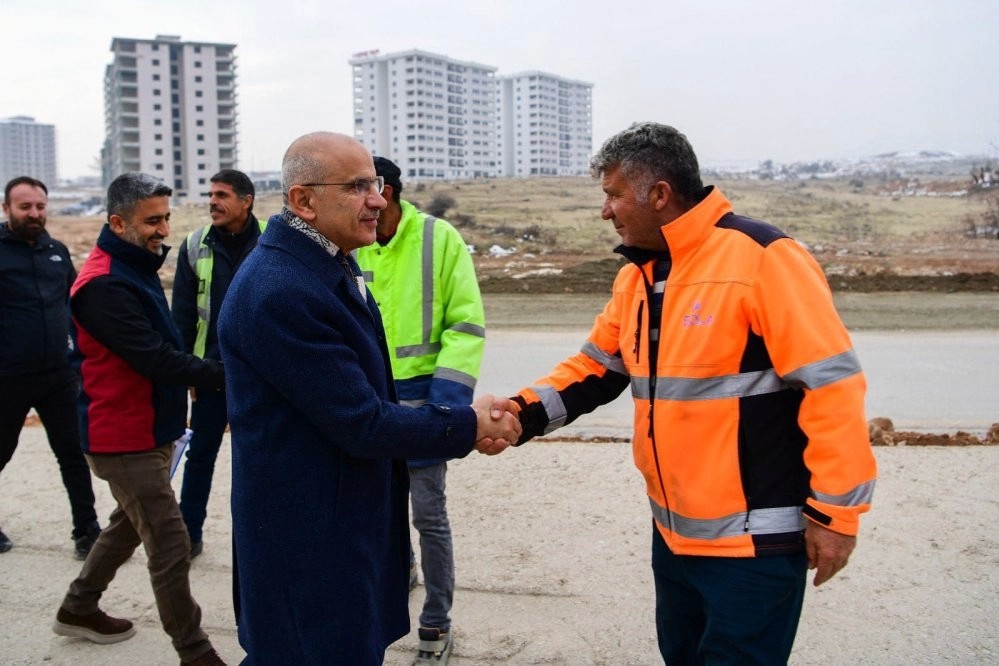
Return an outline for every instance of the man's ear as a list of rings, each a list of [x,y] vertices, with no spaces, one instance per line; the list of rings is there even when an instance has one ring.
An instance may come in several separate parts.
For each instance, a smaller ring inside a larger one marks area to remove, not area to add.
[[[317,215],[315,208],[315,195],[312,189],[304,186],[294,185],[288,190],[288,207],[294,214],[303,220],[310,222],[314,221]]]
[[[123,217],[116,214],[111,214],[108,220],[109,225],[112,231],[117,235],[122,235],[126,227],[126,223]]]
[[[657,181],[652,188],[649,194],[649,199],[655,210],[660,211],[664,210],[669,203],[672,197],[672,187],[667,181]]]

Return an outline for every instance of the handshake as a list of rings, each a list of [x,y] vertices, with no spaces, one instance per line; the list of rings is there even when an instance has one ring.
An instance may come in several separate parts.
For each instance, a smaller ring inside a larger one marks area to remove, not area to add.
[[[516,444],[523,431],[518,417],[519,405],[508,398],[497,397],[490,394],[484,394],[475,399],[471,406],[477,415],[477,430],[475,448],[478,452],[488,455],[494,455],[500,453],[510,446]]]

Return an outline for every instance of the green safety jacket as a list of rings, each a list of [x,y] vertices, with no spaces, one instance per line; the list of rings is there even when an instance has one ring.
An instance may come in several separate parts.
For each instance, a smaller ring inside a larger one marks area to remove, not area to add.
[[[425,403],[467,405],[471,402],[485,347],[485,314],[471,256],[459,232],[449,223],[421,212],[403,199],[401,220],[395,235],[386,245],[375,244],[357,249],[356,256],[367,285],[379,306],[389,347],[392,368],[399,399],[403,404],[418,405]]]
[[[213,228],[210,224],[193,231],[187,236],[178,259],[179,264],[185,260],[197,281],[196,314],[195,337],[191,353],[201,358],[205,357],[207,344],[212,318],[216,316],[221,303],[212,304],[212,287],[215,252],[208,240],[209,231]],[[264,219],[255,219],[251,213],[249,223],[258,225],[260,235],[264,232],[268,221]],[[228,278],[230,282],[242,258],[237,258],[232,261],[234,268]],[[178,285],[175,279],[175,307],[177,303]],[[255,245],[254,242],[248,246],[247,251]]]

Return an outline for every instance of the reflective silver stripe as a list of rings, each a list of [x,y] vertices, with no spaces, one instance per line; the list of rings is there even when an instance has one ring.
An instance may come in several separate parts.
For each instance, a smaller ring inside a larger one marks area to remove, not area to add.
[[[415,345],[396,347],[395,352],[397,358],[406,358],[431,354],[435,354],[439,353],[442,347],[441,343],[430,343]]]
[[[790,385],[813,390],[861,372],[862,371],[858,357],[855,351],[851,349],[840,354],[812,363],[786,374],[784,378]]]
[[[395,349],[396,358],[407,358],[430,354],[436,354],[440,352],[443,346],[440,342],[434,343],[426,342],[417,345],[401,346]],[[461,322],[452,326],[449,330],[457,331],[483,338],[485,337],[485,330],[482,326]]]
[[[211,260],[213,250],[202,242],[211,228],[206,226],[200,229],[190,233],[187,238],[188,263],[196,278],[201,282],[203,277],[199,275],[197,268],[198,262],[204,259]],[[205,288],[203,293],[196,301],[196,310],[199,321],[206,327],[210,317],[211,305],[210,277],[205,280]]]
[[[650,397],[650,383],[648,377],[631,376],[631,390],[633,398],[640,400],[648,400]]]
[[[558,392],[552,386],[531,386],[532,390],[537,394],[548,417],[549,422],[543,433],[547,434],[564,425],[567,417],[567,410]]]
[[[458,322],[451,326],[449,330],[465,333],[477,337],[485,338],[486,336],[485,328],[482,326],[466,322]]]
[[[469,374],[448,368],[439,367],[434,370],[433,377],[436,379],[443,379],[455,382],[465,386],[474,390],[476,383],[476,379]]]
[[[830,495],[813,491],[812,492],[816,500],[828,504],[839,506],[852,507],[871,503],[875,485],[875,479],[860,485],[851,490],[846,493],[838,495]]]
[[[609,370],[625,376],[628,374],[623,361],[620,356],[610,355],[591,342],[587,341],[581,348],[581,352]]]
[[[401,405],[411,407],[417,407],[421,406],[426,403],[426,399],[412,399],[410,400],[400,400],[399,403]]]
[[[370,284],[373,283],[373,272],[371,271],[362,270],[361,275],[366,283]],[[354,253],[356,260],[356,249]]]
[[[200,245],[208,232],[210,227],[206,226],[189,234],[187,240],[188,262],[192,272],[196,272],[196,264],[198,259],[207,257],[212,253],[209,247]]]
[[[659,377],[656,387],[656,398],[670,400],[701,400],[751,396],[777,392],[789,388],[772,369],[760,371],[756,371],[716,377],[694,379],[690,378]]]
[[[423,313],[423,335],[422,339],[425,344],[431,340],[433,322],[434,302],[434,245],[433,230],[436,219],[428,214],[424,220],[422,255]]]
[[[703,400],[727,398],[739,398],[788,390],[790,387],[781,380],[773,369],[717,377],[699,378],[657,377],[656,399],[684,401],[691,400]],[[631,380],[631,389],[633,397],[637,399],[650,399],[650,379],[646,377],[637,377],[633,376]]]
[[[660,506],[650,496],[649,500],[654,519],[668,529],[685,538],[711,540],[748,534],[756,535],[795,532],[805,528],[806,521],[800,506],[757,509],[747,512],[741,512],[714,519],[697,519],[679,515]]]

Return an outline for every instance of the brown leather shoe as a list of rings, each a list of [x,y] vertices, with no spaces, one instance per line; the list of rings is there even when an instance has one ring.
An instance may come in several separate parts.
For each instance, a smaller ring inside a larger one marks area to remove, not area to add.
[[[214,649],[210,649],[209,651],[190,661],[181,661],[181,666],[226,666],[226,664]]]
[[[100,644],[110,644],[120,642],[130,638],[136,633],[132,621],[111,617],[99,609],[93,613],[85,615],[76,615],[60,607],[52,629],[58,635],[81,638]]]

